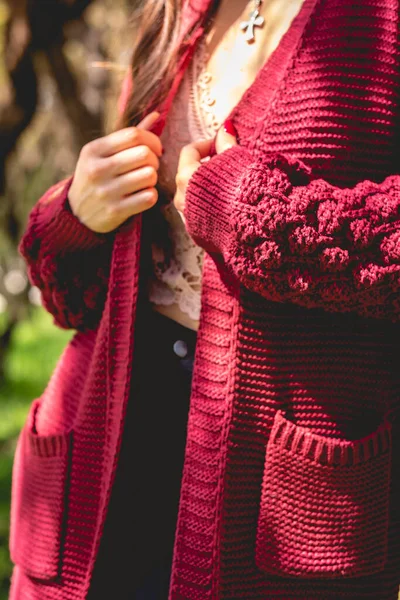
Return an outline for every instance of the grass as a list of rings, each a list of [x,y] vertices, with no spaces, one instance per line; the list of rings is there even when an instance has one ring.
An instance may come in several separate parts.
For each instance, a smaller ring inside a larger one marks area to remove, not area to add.
[[[9,514],[12,462],[18,433],[23,425],[32,400],[40,396],[66,343],[72,336],[72,332],[63,331],[53,325],[51,317],[42,309],[35,309],[30,319],[19,324],[14,333],[10,351],[7,357],[4,380],[0,387],[0,600],[7,600],[11,566],[8,554]]]

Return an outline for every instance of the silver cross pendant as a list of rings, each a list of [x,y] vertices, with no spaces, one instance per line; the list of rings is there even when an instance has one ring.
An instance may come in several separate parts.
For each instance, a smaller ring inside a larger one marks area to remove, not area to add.
[[[245,38],[248,43],[253,43],[255,40],[255,27],[263,27],[265,20],[260,14],[258,8],[261,2],[256,4],[256,8],[251,13],[248,21],[243,21],[240,26],[242,30],[245,30]]]

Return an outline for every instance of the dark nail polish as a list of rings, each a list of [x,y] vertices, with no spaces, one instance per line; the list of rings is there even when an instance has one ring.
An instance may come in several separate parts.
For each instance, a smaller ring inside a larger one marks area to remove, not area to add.
[[[236,138],[237,136],[237,132],[232,120],[228,119],[224,122],[223,127],[225,131],[225,132],[235,137]]]

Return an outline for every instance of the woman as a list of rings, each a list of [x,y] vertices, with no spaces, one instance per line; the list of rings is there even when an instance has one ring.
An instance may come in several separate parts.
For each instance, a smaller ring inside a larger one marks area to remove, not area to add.
[[[400,183],[396,154],[399,126],[399,3],[393,0],[218,1],[188,0],[181,9],[175,0],[144,1],[132,71],[133,86],[124,85],[122,129],[83,148],[73,179],[52,188],[34,208],[20,248],[29,263],[32,282],[41,288],[45,305],[60,326],[77,329],[41,399],[34,403],[19,443],[14,466],[11,549],[15,566],[10,599],[167,598],[174,600],[359,599],[396,600],[399,586],[400,529],[399,467],[399,366]],[[196,359],[191,383],[192,354],[196,342]],[[187,448],[183,451],[188,409]]]

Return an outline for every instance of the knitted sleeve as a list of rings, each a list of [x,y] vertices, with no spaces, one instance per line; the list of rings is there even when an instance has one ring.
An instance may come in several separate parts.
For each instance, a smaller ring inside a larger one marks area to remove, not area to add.
[[[261,160],[254,160],[248,150],[241,147],[234,147],[202,165],[190,180],[186,200],[186,220],[189,231],[195,240],[209,252],[222,256],[225,267],[246,287],[272,301],[289,302],[303,306],[337,312],[353,311],[363,316],[400,320],[400,176],[392,175],[379,184],[366,180],[350,189],[338,188],[323,180],[310,180],[310,174],[304,166],[283,156],[273,155]]]
[[[62,328],[83,330],[95,328],[100,319],[104,305],[107,290],[113,238],[112,234],[98,234],[81,224],[71,211],[68,200],[68,192],[72,182],[72,177],[50,188],[38,202],[30,213],[27,227],[19,246],[20,253],[26,260],[31,283],[41,289],[43,305],[53,316],[56,324]]]

